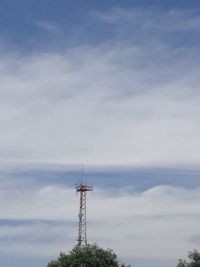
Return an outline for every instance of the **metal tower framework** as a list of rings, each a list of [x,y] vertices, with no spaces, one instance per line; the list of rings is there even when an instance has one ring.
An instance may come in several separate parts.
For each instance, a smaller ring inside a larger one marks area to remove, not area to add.
[[[78,237],[77,241],[78,241],[77,245],[80,246],[86,246],[87,244],[87,225],[86,208],[86,196],[88,191],[93,191],[93,187],[86,184],[81,183],[77,185],[76,186],[76,192],[79,193],[80,193],[80,200],[79,215],[79,222]]]

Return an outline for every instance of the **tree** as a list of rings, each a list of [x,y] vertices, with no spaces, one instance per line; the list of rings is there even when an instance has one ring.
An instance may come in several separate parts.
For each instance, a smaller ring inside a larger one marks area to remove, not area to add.
[[[186,262],[181,259],[179,259],[179,263],[178,263],[177,267],[186,267]]]
[[[83,247],[79,247],[77,246],[71,251],[70,251],[68,255],[64,254],[65,253],[60,253],[60,255],[56,261],[52,261],[48,263],[47,267],[132,267],[129,265],[127,266],[123,263],[121,264],[118,259],[116,254],[111,250],[109,249],[105,250],[95,244],[93,245],[88,245]]]
[[[188,253],[188,257],[190,260],[191,261],[187,263],[187,262],[180,259],[178,264],[177,267],[200,267],[200,252],[199,252],[196,250],[193,251]]]

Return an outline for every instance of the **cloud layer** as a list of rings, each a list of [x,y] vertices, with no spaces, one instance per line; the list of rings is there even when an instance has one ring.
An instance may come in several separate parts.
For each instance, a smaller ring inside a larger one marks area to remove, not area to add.
[[[45,258],[52,259],[60,250],[67,251],[74,245],[77,233],[77,215],[78,199],[74,193],[74,189],[67,182],[43,181],[51,173],[40,170],[36,173],[27,169],[23,174],[17,171],[26,162],[42,163],[67,164],[127,165],[138,166],[200,165],[200,134],[199,51],[198,41],[200,23],[198,14],[192,10],[132,9],[113,8],[108,12],[90,11],[84,25],[77,25],[69,31],[58,21],[34,18],[31,25],[36,28],[44,38],[50,40],[59,36],[63,45],[52,43],[25,53],[19,52],[17,47],[10,49],[1,44],[0,55],[0,159],[1,163],[0,206],[0,254],[7,256]],[[138,177],[136,186],[131,180],[132,174],[126,173],[130,183],[122,183],[123,171],[118,167],[116,174],[110,173],[111,182],[95,186],[95,196],[88,195],[89,240],[114,249],[121,256],[134,262],[139,259],[138,267],[147,266],[146,261],[152,262],[152,266],[166,266],[167,262],[175,266],[177,258],[186,256],[188,250],[199,246],[200,198],[200,188],[197,181],[199,172],[185,175],[183,171],[184,182],[177,182],[181,174],[173,174],[176,181],[172,181],[172,174],[166,173],[161,178],[157,172],[156,180],[152,171],[146,180],[146,174],[139,172],[142,183]],[[15,165],[15,173],[11,167],[7,174],[3,167],[5,162],[22,162],[22,165]],[[115,190],[115,174],[120,178],[120,189]],[[108,172],[102,173],[97,178],[106,181]],[[53,170],[56,165],[52,164],[53,177],[62,174]],[[171,184],[163,180],[168,174]],[[191,185],[186,180],[192,177]]]
[[[176,259],[180,256],[184,256],[190,248],[199,245],[199,226],[200,219],[199,208],[200,188],[188,190],[188,189],[160,185],[141,192],[128,192],[124,189],[117,193],[109,195],[105,190],[98,188],[95,189],[95,195],[88,195],[88,232],[90,242],[96,242],[105,247],[110,247],[119,252],[122,257],[134,259],[135,258],[147,259],[168,260]],[[50,185],[32,189],[27,189],[19,190],[8,187],[1,188],[0,194],[1,198],[0,200],[1,204],[0,211],[1,216],[0,239],[0,251],[4,254],[10,253],[23,256],[34,255],[38,257],[44,256],[51,258],[57,255],[59,250],[65,251],[71,249],[75,243],[77,234],[78,206],[78,202],[79,198],[75,195],[74,188]]]
[[[200,142],[199,136],[199,82],[198,49],[191,50],[187,48],[179,50],[163,44],[162,42],[138,46],[131,43],[111,41],[109,44],[96,46],[81,46],[68,49],[65,53],[45,53],[29,56],[1,54],[0,78],[1,112],[1,128],[0,155],[2,160],[23,160],[50,162],[105,164],[165,165],[172,164],[199,164],[200,156],[197,148]]]

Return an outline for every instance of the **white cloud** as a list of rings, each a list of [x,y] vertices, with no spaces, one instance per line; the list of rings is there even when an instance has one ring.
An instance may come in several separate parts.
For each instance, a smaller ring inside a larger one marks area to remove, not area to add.
[[[125,193],[117,195],[108,195],[104,190],[96,188],[94,195],[88,194],[88,229],[89,241],[96,242],[105,247],[110,247],[117,251],[123,257],[133,258],[136,257],[156,259],[176,259],[182,256],[186,255],[187,251],[196,246],[195,237],[199,237],[199,226],[200,218],[199,214],[200,204],[200,188],[192,190],[167,186],[158,186],[147,190],[142,193]],[[59,250],[64,250],[71,249],[75,242],[77,234],[78,204],[79,199],[75,194],[74,189],[55,186],[49,186],[38,189],[25,189],[19,192],[12,189],[2,189],[0,193],[1,199],[0,215],[2,219],[25,220],[30,220],[31,224],[20,225],[0,226],[0,239],[7,237],[11,238],[12,242],[12,246],[6,243],[0,243],[0,250],[5,253],[8,249],[16,254],[25,254],[29,255],[33,250],[35,254],[42,255],[56,256]],[[52,223],[44,222],[47,220],[53,221]]]
[[[149,52],[150,47],[134,47],[127,45],[119,45],[112,47],[77,47],[63,54],[42,54],[25,57],[21,56],[12,57],[6,56],[1,56],[0,80],[1,110],[0,120],[1,124],[1,133],[0,148],[2,160],[13,160],[73,163],[85,162],[91,164],[113,164],[158,165],[185,163],[199,163],[200,155],[197,149],[200,142],[199,136],[199,85],[198,68],[196,55],[191,54],[191,58],[185,63],[184,53],[178,53],[174,50],[160,46],[155,47]]]
[[[124,39],[117,42],[112,41],[96,46],[84,46],[69,48],[66,52],[60,53],[33,54],[28,56],[18,55],[1,54],[0,73],[0,128],[1,132],[0,149],[0,159],[5,160],[14,160],[65,163],[111,164],[156,165],[185,164],[199,164],[200,158],[198,147],[200,143],[199,102],[199,49],[192,47],[180,48],[172,47],[156,39],[146,44],[130,43],[127,34]],[[111,14],[117,20],[127,17],[126,24],[131,27],[134,23],[134,18],[140,16],[137,23],[143,23],[142,17],[146,18],[150,28],[162,15],[163,19],[160,27],[172,25],[194,24],[196,18],[192,12],[179,12],[174,10],[160,14],[154,10],[145,11],[114,9]],[[193,23],[188,22],[193,19]]]
[[[3,51],[0,55],[0,161],[47,162],[73,164],[135,165],[140,166],[155,165],[200,164],[200,137],[199,48],[190,45],[176,46],[176,41],[170,47],[170,36],[164,35],[198,31],[200,22],[194,11],[181,12],[176,10],[158,12],[154,11],[113,9],[109,14],[92,13],[96,18],[111,24],[117,37],[95,46],[91,45],[68,47],[65,52],[39,53],[25,55]],[[123,190],[118,194],[114,195],[97,188],[94,196],[88,195],[89,240],[114,249],[120,255],[127,258],[136,258],[174,260],[174,265],[179,257],[184,257],[199,241],[199,230],[200,188],[192,190],[167,186],[157,186],[140,193]],[[59,250],[69,250],[74,244],[77,232],[76,226],[77,220],[78,200],[72,188],[51,185],[39,188],[31,185],[30,188],[18,181],[6,181],[2,181],[0,192],[0,220],[29,220],[24,224],[0,224],[0,251],[4,254],[47,256],[57,256]],[[49,33],[58,33],[57,24],[48,21],[36,21],[37,26]]]
[[[48,32],[50,31],[51,32],[58,32],[59,30],[59,28],[57,24],[55,23],[54,23],[47,21],[42,20],[38,20],[34,22],[36,23],[35,24],[41,29]]]
[[[199,15],[195,9],[182,10],[174,8],[168,10],[158,8],[154,8],[150,7],[148,9],[140,8],[134,8],[129,10],[122,8],[118,7],[114,7],[112,10],[106,13],[96,12],[98,11],[91,12],[91,15],[100,20],[106,23],[117,25],[121,30],[124,25],[129,29],[132,25],[132,29],[139,28],[139,32],[140,34],[145,30],[162,31],[167,32],[184,31],[193,31],[191,30],[199,31],[200,21]]]

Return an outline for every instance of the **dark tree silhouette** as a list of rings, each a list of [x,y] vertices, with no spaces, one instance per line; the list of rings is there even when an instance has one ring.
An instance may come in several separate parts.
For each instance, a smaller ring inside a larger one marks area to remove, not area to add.
[[[196,250],[193,251],[188,253],[188,257],[190,260],[190,262],[182,261],[184,260],[180,259],[178,264],[177,267],[200,267],[200,253]]]
[[[124,263],[120,263],[118,259],[116,254],[111,250],[109,249],[105,250],[101,248],[95,244],[96,245],[88,245],[83,247],[79,247],[77,246],[71,251],[67,254],[61,253],[57,260],[49,262],[47,266],[48,267],[131,267],[130,265],[126,266]]]

